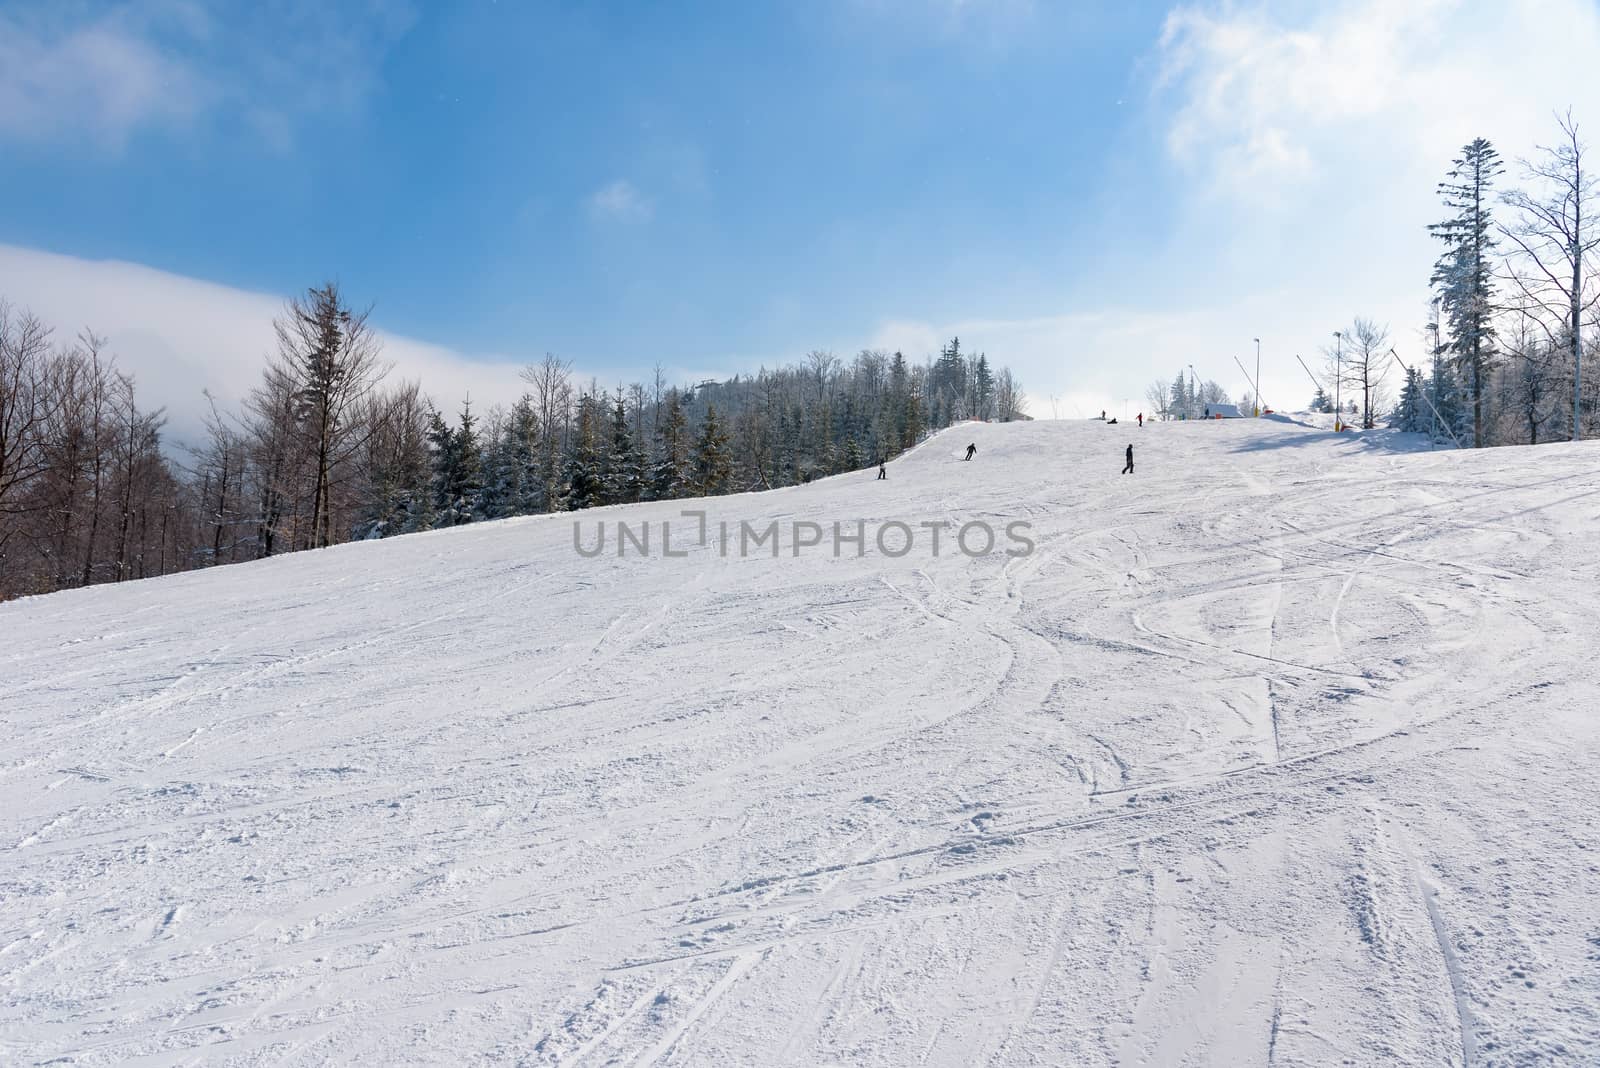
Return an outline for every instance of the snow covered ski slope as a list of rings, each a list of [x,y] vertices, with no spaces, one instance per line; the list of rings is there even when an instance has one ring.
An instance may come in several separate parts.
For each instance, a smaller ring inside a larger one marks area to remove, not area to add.
[[[665,558],[658,524],[670,520],[675,553],[694,540],[680,501],[582,513],[586,548],[600,519],[653,522],[650,556],[575,553],[572,515],[516,520],[0,605],[0,1063],[145,1064],[1091,1065],[1600,1064],[1600,642],[1600,449],[1593,445],[1431,453],[1264,420],[1108,427],[1097,422],[957,427],[876,472],[705,503],[712,544]],[[1000,531],[992,554],[932,553],[922,522],[980,520]],[[783,553],[718,554],[715,531],[779,521]],[[832,555],[831,524],[867,521],[866,555]],[[880,554],[872,532],[893,519],[917,535],[905,556]],[[1005,523],[1028,520],[1036,551],[1009,557]],[[824,544],[791,554],[794,522],[824,528]],[[1137,473],[1117,475],[1131,440]]]

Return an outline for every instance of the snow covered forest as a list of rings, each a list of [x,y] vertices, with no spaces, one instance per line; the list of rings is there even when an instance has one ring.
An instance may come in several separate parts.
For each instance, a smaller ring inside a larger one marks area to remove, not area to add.
[[[951,339],[938,356],[916,365],[899,352],[862,350],[850,361],[816,350],[797,364],[689,386],[668,385],[659,367],[651,381],[606,389],[552,355],[522,371],[526,392],[510,407],[442,412],[419,383],[387,380],[378,333],[331,283],[291,301],[277,322],[278,349],[239,411],[226,411],[208,396],[207,440],[194,444],[163,441],[164,413],[141,407],[133,378],[119,370],[105,340],[87,331],[63,342],[49,324],[0,300],[0,599],[253,559],[344,542],[528,514],[793,485],[889,459],[957,419],[1025,419],[1024,394],[1013,373]]]

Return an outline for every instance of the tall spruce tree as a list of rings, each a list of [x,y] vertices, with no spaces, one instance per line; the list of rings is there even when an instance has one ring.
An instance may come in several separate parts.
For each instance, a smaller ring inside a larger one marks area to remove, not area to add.
[[[1390,426],[1403,432],[1420,432],[1427,430],[1427,423],[1422,417],[1424,409],[1420,371],[1414,367],[1406,369],[1405,380],[1397,402],[1390,419]]]
[[[469,401],[462,408],[459,428],[452,430],[436,411],[430,416],[429,437],[433,449],[436,516],[435,525],[449,526],[465,524],[479,518],[480,497],[483,487],[481,447]]]
[[[612,408],[610,448],[605,461],[604,494],[607,503],[631,503],[639,501],[643,495],[645,481],[642,458],[635,442],[623,395],[620,389]]]
[[[513,406],[496,437],[485,450],[483,489],[481,500],[482,517],[492,519],[528,514],[538,510],[537,445],[537,419],[529,396],[524,394]]]
[[[1194,414],[1191,410],[1194,406],[1194,398],[1190,383],[1184,373],[1180,371],[1173,381],[1170,391],[1169,400],[1169,405],[1174,417],[1182,419],[1187,418]]]
[[[1459,443],[1464,431],[1470,429],[1470,408],[1462,404],[1456,372],[1440,353],[1434,356],[1427,389],[1427,431],[1439,442],[1449,441]]]
[[[604,459],[600,451],[598,402],[592,394],[586,394],[579,399],[574,445],[567,466],[563,502],[567,510],[578,510],[604,503]]]
[[[420,529],[426,529],[440,525],[452,525],[451,491],[456,449],[454,432],[437,409],[429,409],[427,434],[431,471],[431,503],[427,525]]]
[[[714,403],[707,407],[696,449],[694,462],[696,487],[700,495],[709,496],[725,492],[731,473],[731,460],[728,448],[728,435],[719,420]]]
[[[653,499],[660,500],[672,499],[683,495],[687,483],[688,453],[689,442],[687,425],[678,389],[668,389],[664,403],[665,411],[660,421],[658,457],[651,476],[650,492]]]
[[[994,377],[985,355],[980,353],[977,360],[974,381],[974,389],[976,409],[974,414],[977,419],[986,420],[993,418],[994,387]]]
[[[1444,243],[1445,249],[1435,266],[1431,281],[1438,291],[1441,306],[1448,317],[1451,339],[1448,346],[1463,374],[1471,399],[1473,447],[1480,448],[1485,444],[1484,398],[1495,350],[1494,306],[1492,190],[1495,179],[1504,171],[1497,152],[1488,140],[1479,137],[1466,145],[1438,189],[1445,205],[1455,212],[1450,218],[1427,227],[1430,233]]]

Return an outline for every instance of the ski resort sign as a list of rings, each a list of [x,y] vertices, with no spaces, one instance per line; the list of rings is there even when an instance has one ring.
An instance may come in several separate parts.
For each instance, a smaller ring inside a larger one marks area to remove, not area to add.
[[[706,510],[683,510],[679,517],[693,521],[674,528],[673,521],[594,521],[593,530],[586,533],[582,519],[573,522],[573,547],[579,556],[593,559],[604,555],[679,558],[707,549],[722,557],[829,555],[865,557],[870,545],[880,555],[897,559],[919,551],[933,557],[957,554],[979,557],[999,552],[1011,558],[1031,555],[1035,548],[1029,521],[1015,520],[998,527],[981,519],[958,523],[949,520],[903,521],[836,520],[829,524],[807,520],[787,521],[709,520]]]

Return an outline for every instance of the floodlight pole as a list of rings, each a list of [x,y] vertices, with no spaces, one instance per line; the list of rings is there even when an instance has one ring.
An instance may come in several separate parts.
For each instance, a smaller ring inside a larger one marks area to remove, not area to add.
[[[1261,343],[1259,338],[1255,338],[1257,361],[1256,359],[1255,394],[1255,416],[1258,417],[1261,415],[1262,404],[1259,384],[1261,375],[1260,367],[1261,359]]]
[[[1336,339],[1336,371],[1335,424],[1334,431],[1338,432],[1342,430],[1342,410],[1340,398],[1340,388],[1342,384],[1342,331],[1335,331],[1334,335]]]

